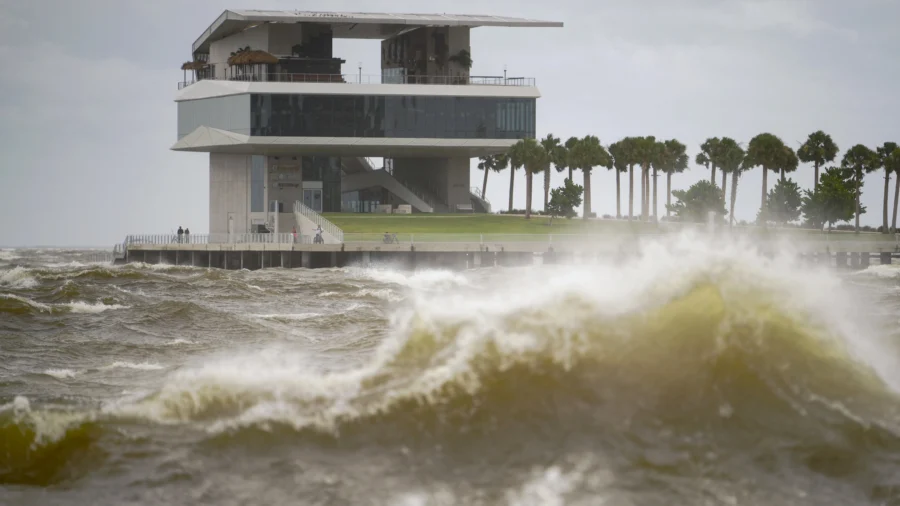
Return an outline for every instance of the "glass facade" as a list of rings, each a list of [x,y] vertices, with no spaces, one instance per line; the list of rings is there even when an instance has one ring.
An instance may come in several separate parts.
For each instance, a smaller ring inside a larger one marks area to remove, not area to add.
[[[250,181],[251,185],[250,194],[250,212],[265,212],[265,189],[266,167],[266,157],[261,155],[253,155],[251,158],[251,174]]]
[[[325,212],[339,212],[341,208],[341,157],[317,156],[307,156],[302,158],[302,177],[304,181],[322,181],[321,197],[315,193],[310,193],[310,197],[315,205],[309,206],[315,209],[320,209]],[[321,198],[321,204],[316,203],[316,198]]]
[[[534,138],[535,134],[535,98],[519,98],[438,96],[416,96],[260,94],[251,94],[251,136],[407,138],[504,139]]]

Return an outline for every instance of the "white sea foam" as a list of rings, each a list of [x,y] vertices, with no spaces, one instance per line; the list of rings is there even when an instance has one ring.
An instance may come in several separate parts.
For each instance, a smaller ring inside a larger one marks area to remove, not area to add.
[[[856,272],[857,275],[869,276],[888,279],[900,278],[900,265],[873,265],[861,271]]]
[[[101,368],[101,370],[120,369],[128,369],[148,371],[159,370],[164,369],[164,366],[159,364],[147,362],[137,363],[125,361],[117,361],[109,365]]]
[[[0,249],[0,261],[7,262],[21,258],[20,256],[15,254],[15,250],[9,249]]]
[[[13,294],[6,294],[0,293],[0,298],[3,298],[11,300],[16,300],[26,304],[40,311],[45,312],[52,312],[54,308],[49,305],[37,302],[30,299]]]
[[[306,313],[282,314],[257,314],[251,315],[257,318],[273,320],[305,320],[323,315],[320,313],[308,312]]]
[[[163,345],[167,346],[171,346],[186,345],[196,344],[195,342],[187,339],[177,338],[173,340],[166,341]]]
[[[365,269],[360,272],[365,276],[379,282],[395,284],[421,290],[433,288],[440,288],[456,286],[462,286],[470,284],[469,280],[461,273],[448,270],[435,269],[421,270],[410,272],[382,269]]]
[[[50,376],[54,377],[58,379],[63,379],[72,378],[78,373],[70,369],[46,369],[43,373]]]
[[[80,301],[76,301],[65,304],[70,310],[73,313],[79,313],[94,314],[104,312],[109,310],[126,309],[130,307],[128,306],[111,304],[110,306],[102,303],[91,303]]]
[[[11,288],[24,289],[32,288],[37,285],[37,281],[34,277],[31,269],[19,266],[0,274],[0,286],[6,286]]]

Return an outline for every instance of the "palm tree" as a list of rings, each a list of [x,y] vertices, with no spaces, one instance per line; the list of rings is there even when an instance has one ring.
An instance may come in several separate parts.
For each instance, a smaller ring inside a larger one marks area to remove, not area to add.
[[[600,166],[608,168],[612,167],[612,159],[607,151],[596,136],[589,135],[578,141],[572,151],[572,160],[575,166],[582,170],[584,179],[584,219],[587,219],[591,213],[591,172],[593,167]]]
[[[554,137],[552,134],[548,134],[540,143],[547,154],[549,158],[550,163],[559,167],[560,161],[564,161],[565,156],[562,152],[559,138]],[[547,210],[549,199],[551,173],[549,167],[544,172],[544,210]]]
[[[573,149],[578,143],[581,140],[576,137],[570,137],[566,142],[564,146],[566,153],[564,157],[563,157],[566,161],[566,165],[568,169],[568,178],[574,182],[573,177],[573,169],[574,167],[570,160],[570,155]]]
[[[856,203],[855,224],[855,231],[859,234],[860,206],[860,197],[864,174],[877,170],[879,163],[878,155],[873,151],[867,147],[861,144],[857,144],[848,150],[844,155],[842,162],[842,167],[846,170],[851,170],[855,180]]]
[[[833,161],[839,151],[838,147],[829,135],[820,130],[809,135],[807,140],[797,151],[797,155],[800,161],[814,164],[814,179],[813,192],[815,192],[819,182],[819,170],[822,165]]]
[[[628,165],[629,179],[629,221],[633,220],[634,188],[633,180],[634,172],[634,167],[637,163],[635,152],[636,146],[636,137],[626,137],[617,143],[620,147],[620,155],[622,159],[622,163]]]
[[[515,171],[522,167],[524,163],[523,159],[524,153],[521,152],[520,142],[511,147],[506,156],[509,162],[510,174],[509,197],[508,213],[513,213],[514,181]]]
[[[666,189],[667,193],[666,206],[667,217],[670,217],[671,195],[671,179],[673,174],[683,172],[688,168],[689,162],[689,158],[686,152],[686,146],[675,139],[664,141],[664,147],[659,162],[660,169],[666,174],[667,180],[667,184]]]
[[[887,234],[891,232],[888,227],[888,204],[890,177],[891,173],[896,171],[896,167],[891,165],[891,155],[898,149],[898,145],[893,142],[885,142],[882,147],[877,147],[877,153],[879,165],[885,172],[885,176],[883,214],[883,233]],[[896,195],[895,197],[895,209],[896,207]]]
[[[721,190],[724,199],[727,195],[727,176],[731,169],[725,169],[724,162],[725,156],[736,147],[739,147],[738,143],[729,137],[724,137],[719,140],[715,156],[715,164],[722,174],[722,181]]]
[[[747,159],[745,163],[745,168],[750,168],[760,166],[763,168],[762,187],[762,195],[760,211],[760,217],[763,225],[765,224],[767,216],[766,210],[767,198],[767,174],[769,170],[777,170],[783,165],[786,152],[786,147],[782,140],[773,134],[767,133],[761,133],[756,136],[750,141],[746,155]]]
[[[793,150],[787,146],[785,146],[785,151],[784,156],[779,167],[780,173],[780,178],[783,183],[785,180],[785,173],[796,171],[798,167],[799,161],[797,156]]]
[[[900,199],[900,148],[897,148],[890,153],[885,159],[884,164],[886,169],[890,166],[890,170],[896,174],[895,181],[895,190],[892,223],[891,227],[896,233],[897,227],[897,221],[898,199]]]
[[[642,219],[649,220],[650,203],[649,200],[649,177],[651,165],[657,164],[662,151],[662,144],[657,142],[654,136],[633,138],[634,148],[634,160],[641,166],[642,172]]]
[[[735,220],[734,211],[736,200],[736,194],[739,178],[742,171],[750,167],[744,167],[745,153],[742,147],[734,140],[726,137],[721,140],[719,155],[719,166],[724,174],[732,173],[732,183],[729,214],[730,224],[733,226]]]
[[[532,207],[533,179],[534,174],[538,173],[546,169],[549,164],[549,156],[542,146],[535,139],[527,138],[519,141],[511,148],[510,157],[515,159],[524,166],[526,175],[526,200],[525,219],[530,219]]]
[[[492,155],[481,157],[479,158],[478,169],[484,170],[484,176],[481,199],[486,199],[486,188],[488,180],[488,176],[490,171],[500,172],[508,166],[509,160],[506,154],[501,154],[499,155]]]
[[[614,143],[609,146],[608,151],[613,159],[613,165],[616,172],[616,218],[621,219],[621,214],[620,173],[628,171],[628,146],[626,140],[623,139]]]
[[[699,165],[703,165],[711,169],[711,173],[710,182],[715,186],[716,158],[716,151],[721,139],[713,137],[708,139],[700,146],[701,150],[696,157],[695,162]]]

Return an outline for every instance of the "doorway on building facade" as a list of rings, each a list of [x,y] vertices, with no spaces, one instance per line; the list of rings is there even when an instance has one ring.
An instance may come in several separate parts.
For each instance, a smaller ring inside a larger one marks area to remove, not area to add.
[[[303,199],[304,205],[317,212],[322,212],[323,208],[322,189],[303,189]]]

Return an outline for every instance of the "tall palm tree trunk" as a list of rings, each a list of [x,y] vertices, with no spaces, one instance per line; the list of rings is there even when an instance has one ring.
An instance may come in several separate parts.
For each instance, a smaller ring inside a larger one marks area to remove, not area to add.
[[[726,194],[727,174],[727,172],[723,169],[722,171],[721,169],[722,177],[722,183],[721,190],[723,194],[723,199]]]
[[[730,225],[733,226],[735,221],[734,211],[736,199],[736,192],[738,185],[738,180],[739,172],[736,171],[732,176],[732,183],[730,203],[730,212],[729,210],[730,218]]]
[[[897,226],[898,197],[900,199],[900,173],[895,180],[895,189],[893,209],[892,225],[891,228],[896,232]]]
[[[667,218],[670,217],[671,195],[671,181],[672,173],[668,171],[667,176],[667,191],[666,210],[666,214]]]
[[[532,203],[533,177],[532,173],[527,166],[525,169],[526,177],[526,200],[525,219],[530,219],[531,215]]]
[[[549,198],[550,182],[550,171],[548,167],[544,172],[544,201],[543,199],[544,210],[547,211],[548,207]]]
[[[629,165],[629,170],[629,221],[633,220],[634,194],[634,184],[633,180],[634,172],[634,165]]]
[[[583,218],[587,220],[590,215],[591,211],[591,169],[582,169],[584,177],[584,209]]]
[[[643,201],[644,203],[644,208],[642,216],[645,221],[650,221],[650,169],[649,165],[644,168],[644,192],[645,192]]]
[[[768,168],[765,166],[763,166],[762,189],[762,196],[760,217],[762,221],[762,225],[765,225],[767,218],[767,176]]]
[[[785,172],[783,168],[781,169],[780,170],[780,179],[783,184],[785,181]]]
[[[621,208],[620,176],[618,169],[614,167],[616,174],[616,218],[619,219],[621,218]]]
[[[652,195],[653,219],[654,221],[658,221],[657,198],[657,171],[656,167],[653,167],[652,172]]]
[[[573,175],[573,169],[570,165],[568,168],[568,177],[574,184]]]
[[[885,171],[884,197],[883,214],[883,234],[889,234],[888,223],[888,209],[889,193],[890,173],[886,168]]]
[[[488,181],[488,177],[490,170],[490,169],[486,167],[484,177],[482,189],[482,196],[481,194],[482,199],[485,199],[486,189],[486,188]]]
[[[859,234],[860,212],[860,202],[861,186],[862,176],[861,171],[858,171],[856,175],[856,201],[855,224],[855,233]]]
[[[711,170],[711,176],[710,181],[714,186],[716,182],[715,176],[716,172],[716,168],[715,164],[710,164]]]
[[[815,180],[814,178],[813,193],[815,194],[817,191],[817,187],[819,183],[819,164],[817,160],[814,164],[814,174]]]
[[[645,168],[641,164],[640,169],[641,189],[640,187],[641,194],[640,199],[640,209],[639,216],[640,220],[643,220],[645,216],[645,211],[644,213],[645,205],[646,192],[645,185]]]
[[[509,196],[509,203],[508,212],[512,214],[513,208],[514,182],[515,171],[511,166],[510,169],[511,177],[510,175]]]

